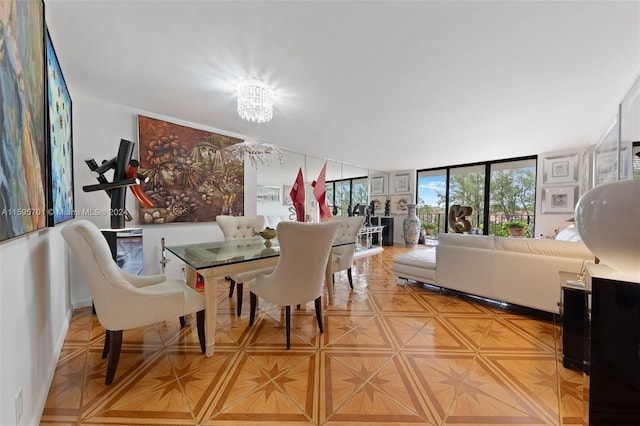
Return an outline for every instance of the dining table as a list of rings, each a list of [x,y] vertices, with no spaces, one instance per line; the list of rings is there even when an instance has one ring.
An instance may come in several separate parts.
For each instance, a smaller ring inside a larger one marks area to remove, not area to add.
[[[196,279],[197,273],[204,278],[206,357],[212,357],[214,352],[217,309],[217,287],[219,282],[227,276],[249,271],[276,266],[280,253],[280,246],[277,238],[266,240],[260,237],[252,238],[206,242],[172,246],[165,248],[185,263],[187,284],[196,289]],[[329,304],[333,303],[332,255],[330,250],[326,268],[325,277]],[[356,243],[352,241],[346,241],[336,237],[331,246],[336,247]]]

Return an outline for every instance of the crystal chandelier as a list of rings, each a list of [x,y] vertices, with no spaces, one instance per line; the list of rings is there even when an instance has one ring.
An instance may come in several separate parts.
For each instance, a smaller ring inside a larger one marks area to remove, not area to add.
[[[257,141],[253,142],[243,141],[243,142],[231,145],[224,149],[227,159],[242,161],[247,157],[255,169],[259,165],[266,165],[276,160],[280,162],[280,164],[284,164],[284,160],[283,153],[280,148],[274,145]]]
[[[271,90],[267,88],[264,84],[254,81],[241,84],[238,88],[237,97],[237,110],[240,117],[245,120],[257,123],[265,123],[270,121],[273,116],[273,96]]]

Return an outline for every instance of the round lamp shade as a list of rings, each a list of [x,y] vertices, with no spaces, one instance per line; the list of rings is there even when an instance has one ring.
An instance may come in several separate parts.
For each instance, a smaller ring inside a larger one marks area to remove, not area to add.
[[[634,273],[640,274],[640,181],[626,180],[601,185],[585,193],[578,201],[575,211],[575,221],[582,240],[592,253],[604,264],[621,272]]]

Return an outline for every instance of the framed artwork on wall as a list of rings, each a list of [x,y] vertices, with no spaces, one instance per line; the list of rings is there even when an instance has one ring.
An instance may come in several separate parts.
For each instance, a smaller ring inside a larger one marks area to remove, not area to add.
[[[224,158],[224,148],[242,142],[241,139],[139,115],[138,122],[140,161],[140,174],[148,178],[141,186],[145,194],[154,204],[151,208],[140,207],[140,216],[143,224],[158,224],[176,222],[214,222],[217,215],[244,215],[244,163],[236,159]]]
[[[410,195],[391,195],[390,198],[390,213],[395,214],[408,214],[408,206],[411,202]]]
[[[280,186],[272,185],[257,185],[257,192],[256,190],[257,198],[257,202],[275,202],[280,203],[281,201],[280,190]]]
[[[406,193],[410,192],[410,187],[409,172],[404,174],[398,174],[394,176],[394,193]]]
[[[293,201],[291,197],[290,193],[292,189],[292,185],[283,185],[282,205],[286,206],[293,206]]]
[[[370,194],[373,195],[380,195],[384,194],[384,177],[382,176],[374,176],[376,177],[371,177],[370,182]]]
[[[619,123],[616,116],[616,119],[600,142],[596,146],[594,150],[593,179],[594,187],[605,183],[618,181],[619,153]]]
[[[0,193],[0,242],[47,227],[47,200],[46,179],[47,157],[46,98],[44,1],[6,1],[7,7],[12,13],[0,14],[0,38],[3,42],[1,51],[4,60],[0,61],[0,70],[2,84],[1,109],[12,113],[3,115],[3,148],[0,152],[0,182],[3,182],[3,189]],[[14,29],[10,38],[8,29]]]
[[[592,188],[592,176],[591,172],[592,168],[592,151],[591,147],[587,147],[582,154],[581,194],[583,194]]]
[[[58,61],[48,30],[46,36],[46,52],[48,95],[48,112],[49,152],[48,195],[49,205],[47,219],[47,224],[51,226],[74,218],[73,148],[72,143],[72,101]]]
[[[624,147],[636,141],[640,140],[640,120],[637,118],[640,117],[640,76],[638,76],[630,89],[623,99],[620,106],[620,136],[621,146]]]
[[[543,188],[542,197],[542,214],[557,213],[573,213],[577,199],[577,186],[568,186],[566,187],[549,187]]]
[[[566,156],[546,157],[543,162],[543,184],[568,183],[574,183],[578,181],[578,154],[574,154]]]

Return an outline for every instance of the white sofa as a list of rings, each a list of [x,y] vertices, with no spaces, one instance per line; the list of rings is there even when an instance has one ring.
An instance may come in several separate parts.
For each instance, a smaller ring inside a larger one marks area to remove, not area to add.
[[[561,279],[560,272],[579,273],[584,261],[594,261],[594,256],[582,242],[575,242],[541,239],[515,239],[498,237],[451,234],[439,234],[437,247],[435,251],[435,284],[441,287],[554,313],[559,313],[558,301],[561,295]],[[425,282],[433,282],[430,260],[425,256]],[[418,279],[417,272],[411,277],[403,277],[394,259],[394,273],[400,278]],[[420,251],[416,253],[428,253],[428,251]],[[416,267],[414,258],[414,272]]]

